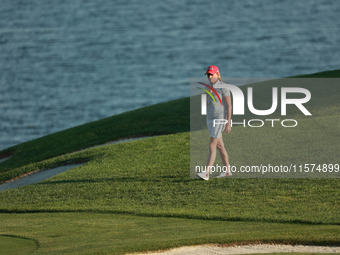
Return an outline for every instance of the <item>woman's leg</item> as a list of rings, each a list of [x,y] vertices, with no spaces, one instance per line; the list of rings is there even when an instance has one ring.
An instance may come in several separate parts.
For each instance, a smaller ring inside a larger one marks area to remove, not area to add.
[[[218,137],[217,149],[218,147],[220,154],[223,164],[227,167],[228,171],[229,169],[229,160],[227,151],[226,151],[222,137],[222,134],[219,139]]]
[[[207,169],[210,173],[210,167],[213,166],[214,163],[216,158],[216,149],[218,142],[218,138],[212,138],[210,139],[209,148],[209,152],[207,162]]]

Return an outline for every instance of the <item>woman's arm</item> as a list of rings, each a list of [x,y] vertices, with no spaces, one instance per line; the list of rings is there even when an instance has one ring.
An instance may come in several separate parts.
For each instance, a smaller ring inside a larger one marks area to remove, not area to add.
[[[226,103],[227,111],[227,120],[228,122],[226,126],[225,131],[226,133],[230,133],[231,131],[231,117],[232,109],[231,96],[225,96],[224,99]]]

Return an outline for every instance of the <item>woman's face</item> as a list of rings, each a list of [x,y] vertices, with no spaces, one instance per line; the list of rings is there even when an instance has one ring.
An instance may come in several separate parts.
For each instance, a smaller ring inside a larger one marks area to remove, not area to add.
[[[218,78],[218,74],[217,73],[213,74],[207,73],[207,77],[210,83],[213,84],[217,82]]]

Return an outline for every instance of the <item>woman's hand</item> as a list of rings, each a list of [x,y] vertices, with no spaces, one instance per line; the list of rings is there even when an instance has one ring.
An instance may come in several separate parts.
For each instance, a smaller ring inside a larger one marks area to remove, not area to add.
[[[231,131],[231,126],[229,122],[228,122],[226,126],[225,131],[226,133],[230,133]]]

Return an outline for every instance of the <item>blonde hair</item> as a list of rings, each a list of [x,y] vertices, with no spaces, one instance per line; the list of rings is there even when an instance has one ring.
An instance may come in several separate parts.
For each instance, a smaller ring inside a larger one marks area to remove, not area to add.
[[[218,73],[218,79],[222,82],[223,81],[221,77],[220,73]]]

